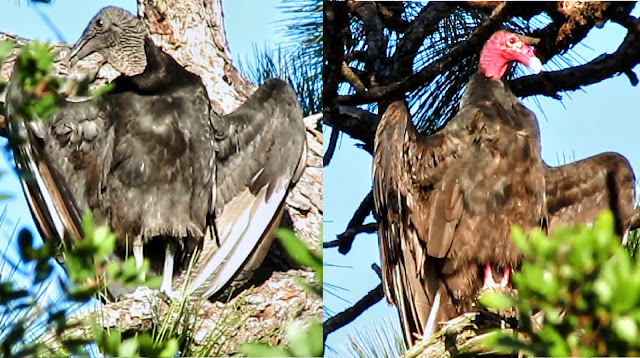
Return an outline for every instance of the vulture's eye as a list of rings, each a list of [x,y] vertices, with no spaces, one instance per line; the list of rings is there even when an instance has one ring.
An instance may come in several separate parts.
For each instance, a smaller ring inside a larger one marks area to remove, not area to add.
[[[510,39],[509,37],[508,44],[510,45],[514,45],[516,43],[516,39],[512,37]]]

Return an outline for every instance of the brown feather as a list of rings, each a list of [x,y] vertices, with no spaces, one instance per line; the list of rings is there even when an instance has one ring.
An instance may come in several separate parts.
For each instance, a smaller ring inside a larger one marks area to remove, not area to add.
[[[560,224],[576,222],[592,222],[598,213],[606,209],[614,212],[616,231],[619,235],[623,235],[628,226],[635,203],[635,177],[627,159],[616,153],[603,153],[583,160],[557,167],[549,167],[545,174],[546,187],[549,215],[549,227],[551,231]]]

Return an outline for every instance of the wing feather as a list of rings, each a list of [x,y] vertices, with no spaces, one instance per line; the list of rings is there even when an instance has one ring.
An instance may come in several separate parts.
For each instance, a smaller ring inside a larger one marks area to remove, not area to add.
[[[289,190],[302,174],[306,165],[306,139],[302,113],[294,93],[290,86],[281,80],[271,79],[259,88],[244,104],[231,114],[217,119],[212,124],[219,136],[216,146],[216,191],[215,222],[218,234],[218,238],[206,237],[202,252],[193,271],[193,281],[190,285],[190,293],[206,297],[219,291],[232,280],[231,285],[240,285],[249,278],[262,262],[273,241],[273,234],[281,219],[285,200]],[[186,278],[184,274],[176,282],[179,286]]]
[[[563,223],[584,222],[592,222],[600,211],[607,209],[612,211],[616,220],[616,230],[619,235],[623,235],[628,226],[635,203],[635,177],[627,159],[616,153],[609,152],[601,154],[572,163],[556,167],[548,167],[545,174],[547,200],[549,215],[549,226],[551,230],[558,225]]]
[[[451,244],[455,227],[462,213],[462,204],[459,186],[455,183],[441,187],[441,179],[445,172],[449,160],[457,156],[457,148],[443,132],[427,137],[418,135],[403,103],[395,102],[388,107],[379,124],[375,140],[373,177],[375,212],[377,217],[383,274],[383,287],[388,301],[398,307],[407,343],[416,340],[407,332],[424,332],[437,293],[441,292],[440,299],[448,300],[450,296],[443,297],[444,288],[441,275],[437,273],[438,257],[444,257]],[[452,303],[439,301],[440,307],[450,307]],[[436,205],[425,204],[425,199]]]
[[[14,157],[25,194],[38,229],[45,239],[59,240],[68,235],[75,240],[82,238],[81,212],[66,182],[57,170],[45,148],[44,138],[48,127],[40,118],[25,118],[19,109],[22,104],[24,96],[22,86],[18,83],[17,68],[15,68],[8,87],[6,106],[6,116],[10,143],[15,150]]]

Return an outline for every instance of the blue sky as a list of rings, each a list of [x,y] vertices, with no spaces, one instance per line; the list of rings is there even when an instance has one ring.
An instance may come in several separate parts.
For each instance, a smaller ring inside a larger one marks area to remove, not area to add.
[[[48,41],[64,41],[70,43],[75,43],[93,16],[104,6],[113,5],[124,8],[133,13],[137,13],[137,2],[132,0],[91,1],[63,0],[55,0],[50,4],[32,4],[25,0],[8,0],[0,4],[0,31],[14,34],[29,39]],[[281,0],[256,1],[246,0],[228,0],[223,2],[226,31],[234,63],[241,58],[243,62],[252,61],[253,49],[254,44],[260,48],[282,41],[282,26],[279,20],[286,16],[277,7]],[[36,233],[36,230],[16,174],[13,168],[13,163],[6,148],[6,140],[0,137],[0,193],[9,193],[13,198],[0,203],[0,215],[6,208],[6,215],[0,223],[0,249],[8,245],[7,255],[13,261],[17,260],[14,230],[26,228]],[[51,24],[46,23],[42,14],[46,14]],[[56,292],[52,292],[50,299],[56,300]],[[1,271],[4,272],[10,267],[4,266]]]
[[[640,87],[632,87],[625,76],[619,76],[576,92],[563,95],[563,101],[537,97],[544,115],[532,98],[524,99],[524,104],[536,113],[540,124],[543,159],[550,165],[556,165],[581,159],[607,151],[614,151],[626,156],[638,176],[640,172],[640,147],[637,142],[640,132]],[[335,156],[330,165],[324,168],[324,241],[334,240],[337,234],[342,233],[358,205],[371,189],[371,155],[355,147],[356,142],[342,134]],[[376,235],[363,235],[357,237],[349,254],[345,256],[338,253],[336,248],[324,250],[325,273],[325,292],[324,297],[325,319],[351,306],[381,282],[371,267],[372,263],[380,264]],[[326,357],[344,357],[349,336],[357,331],[365,333],[390,321],[398,323],[397,312],[383,300],[360,316],[355,322],[328,336]],[[607,23],[604,29],[596,29],[574,50],[585,59],[579,63],[590,61],[604,52],[611,53],[616,50],[626,33],[619,25]],[[636,7],[632,15],[640,16],[640,8]],[[331,133],[325,129],[325,139]],[[370,217],[364,222],[373,222]],[[640,65],[634,69],[639,73]]]

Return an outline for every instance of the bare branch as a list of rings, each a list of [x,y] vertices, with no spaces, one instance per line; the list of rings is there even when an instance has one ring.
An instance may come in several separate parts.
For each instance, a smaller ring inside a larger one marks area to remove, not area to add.
[[[381,63],[387,58],[386,54],[388,42],[388,38],[384,34],[384,28],[375,3],[371,2],[358,2],[354,4],[354,12],[363,22],[365,34],[367,41],[367,56],[365,62],[365,68],[370,71],[381,67]]]
[[[558,71],[542,73],[534,76],[527,76],[511,81],[510,87],[517,96],[524,97],[540,94],[554,98],[559,99],[559,91],[575,91],[584,86],[596,83],[619,74],[627,72],[640,62],[640,26],[640,21],[635,17],[636,32],[630,31],[616,52],[600,56],[586,64]]]
[[[374,206],[373,192],[371,190],[357,208],[344,233],[338,235],[338,239],[340,240],[339,251],[343,255],[349,252],[351,248],[355,235],[361,232],[367,232],[362,230],[362,224],[367,216],[370,214]],[[370,232],[375,232],[376,228],[376,224],[373,224],[373,231]],[[366,225],[369,227],[363,230],[371,230],[371,225]]]
[[[375,263],[374,262],[371,266],[371,267],[376,273],[381,280],[382,278],[382,274],[380,266]]]
[[[341,73],[345,80],[355,89],[357,93],[365,90],[364,85],[362,81],[355,72],[353,68],[352,70],[344,61],[341,67]]]
[[[351,235],[352,237],[351,241],[353,241],[353,236],[363,233],[373,233],[377,232],[377,223],[368,223],[370,224],[358,225],[349,229],[342,234],[337,235],[338,238],[336,240],[328,241],[323,243],[323,249],[330,248],[338,247],[342,244],[343,239],[342,235]],[[340,253],[347,254],[348,250],[345,252]]]
[[[345,231],[345,233],[338,235],[338,239],[330,241],[323,243],[323,248],[331,248],[340,246],[343,239],[342,235],[352,235],[351,241],[353,241],[353,237],[358,234],[363,233],[373,233],[377,232],[377,223],[370,223],[363,225],[358,225]],[[338,251],[345,254],[349,251],[344,252]]]
[[[338,117],[339,107],[336,98],[339,86],[344,45],[343,31],[348,27],[347,6],[346,2],[327,2],[323,7],[323,32],[324,36],[323,41],[323,101],[324,104],[323,117],[325,121],[330,121],[334,118]]]
[[[499,27],[503,20],[506,19],[510,3],[506,2],[498,6],[495,10],[490,19],[481,24],[472,34],[468,40],[456,46],[446,55],[425,68],[401,81],[394,82],[388,85],[374,88],[365,93],[352,95],[338,96],[338,103],[345,105],[355,105],[379,101],[404,95],[404,93],[415,90],[424,84],[430,82],[438,75],[455,63],[460,61],[472,53],[478,52],[483,45],[489,38]]]
[[[339,135],[339,131],[334,128],[331,132],[330,139],[327,149],[324,155],[323,156],[323,167],[327,166],[330,162],[334,154],[336,148],[337,142]]]
[[[375,289],[371,291],[351,307],[342,312],[335,315],[327,320],[323,324],[323,342],[325,342],[328,335],[338,329],[343,327],[351,322],[366,310],[378,302],[381,301],[384,296],[382,286],[380,283]]]
[[[450,14],[451,4],[444,2],[429,2],[420,12],[409,28],[404,36],[398,41],[396,53],[394,55],[393,59],[395,63],[393,73],[402,78],[411,74],[414,59],[418,51],[424,42],[425,38],[438,30],[438,23]]]
[[[364,143],[363,148],[371,154],[373,151],[373,140],[379,119],[377,115],[365,110],[359,108],[346,106],[339,106],[338,115],[334,117],[324,117],[324,124],[330,125],[335,129],[339,130],[347,134],[356,140],[360,140]]]

